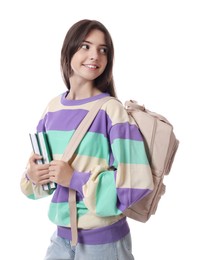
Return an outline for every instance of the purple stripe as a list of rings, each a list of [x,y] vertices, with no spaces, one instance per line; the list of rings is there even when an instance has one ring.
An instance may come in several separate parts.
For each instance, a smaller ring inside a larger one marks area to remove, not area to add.
[[[88,181],[90,177],[90,173],[87,173],[74,171],[70,184],[70,188],[75,190],[79,192],[81,195],[81,197],[85,197],[83,195],[82,186]]]
[[[149,189],[139,189],[121,188],[117,188],[118,199],[117,204],[117,208],[123,211],[131,205],[135,203],[144,197],[151,192]]]
[[[110,119],[104,110],[100,110],[99,112],[89,129],[89,132],[104,134],[105,138],[110,131],[110,139],[112,144],[113,140],[118,138],[142,141],[142,136],[139,130],[136,125],[132,125],[127,122],[125,123],[121,123],[117,124],[112,127],[112,123]],[[37,131],[45,131],[54,130],[67,131],[71,131],[77,128],[80,123],[87,113],[87,110],[80,109],[76,110],[62,110],[54,112],[50,112],[45,115],[44,119],[39,122],[37,129]]]
[[[54,203],[68,202],[69,189],[60,185],[57,185],[57,187],[54,193],[52,200],[53,204]],[[78,202],[83,200],[83,198],[80,193],[77,192],[76,195],[76,201]]]
[[[44,119],[39,122],[37,129],[37,131],[47,131],[51,130],[70,131],[76,129],[80,123],[87,113],[87,110],[83,110],[77,109],[79,110],[62,110],[55,112],[50,112],[45,115]],[[111,127],[111,122],[105,111],[102,110],[101,109],[95,119],[91,125],[89,129],[90,132],[96,133],[100,133],[106,136],[109,131]]]
[[[128,234],[130,230],[129,229],[128,223],[126,222],[126,218],[124,218],[119,221],[109,226],[104,227],[95,229],[91,229],[87,230],[83,229],[78,229],[78,242],[80,243],[92,245],[103,244],[115,242],[119,240]],[[71,229],[69,228],[62,227],[58,227],[58,236],[59,236],[66,239],[71,240]]]
[[[104,135],[106,137],[109,132],[112,125],[111,121],[108,116],[104,110],[100,110],[97,115],[95,119],[91,125],[89,129],[90,132],[96,133],[100,133]]]
[[[46,131],[45,126],[45,118],[41,120],[40,120],[37,126],[37,132],[45,132]]]
[[[136,125],[132,125],[127,122],[126,123],[122,123],[116,124],[116,125],[112,127],[110,135],[111,144],[112,143],[114,139],[119,139],[117,138],[123,139],[127,139],[140,141],[144,140],[142,138],[142,136],[137,126]]]
[[[81,121],[85,116],[87,114],[87,110],[83,110],[77,109],[79,110],[61,110],[54,112],[49,112],[45,115],[44,119],[39,122],[38,129],[43,131],[43,125],[45,125],[45,129],[46,131],[51,130],[58,130],[62,131],[66,130],[69,131],[77,128]]]

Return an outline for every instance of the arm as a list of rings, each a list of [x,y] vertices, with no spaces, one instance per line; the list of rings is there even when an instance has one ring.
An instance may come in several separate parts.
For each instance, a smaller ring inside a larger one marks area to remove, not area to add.
[[[36,164],[36,160],[41,159],[41,157],[37,155],[34,154],[30,156],[26,169],[21,178],[20,186],[23,193],[29,198],[34,200],[45,197],[51,194],[52,194],[53,191],[44,191],[42,185],[48,183],[49,183],[49,169],[48,171],[49,165],[40,165]]]
[[[151,170],[147,158],[143,140],[141,135],[137,127],[134,122],[124,121],[125,122],[114,124],[109,131],[109,139],[111,146],[112,165],[116,168],[114,171],[108,169],[108,165],[102,165],[94,167],[89,173],[83,174],[75,172],[74,173],[71,180],[70,187],[76,190],[82,194],[84,198],[83,201],[88,209],[100,216],[112,216],[121,214],[126,208],[135,203],[151,192],[153,188],[153,180]]]
[[[28,162],[27,166],[21,178],[20,185],[22,191],[28,198],[32,199],[36,199],[40,198],[45,197],[53,193],[53,190],[47,191],[43,190],[43,189],[42,185],[50,182],[50,176],[48,176],[49,172],[49,165],[47,164],[36,164],[36,160],[43,158],[38,156],[39,155],[32,154],[29,159]],[[48,104],[42,114],[41,118],[38,123],[37,128],[36,127],[37,132],[45,132],[46,130],[45,128],[46,114],[48,110],[49,104]]]

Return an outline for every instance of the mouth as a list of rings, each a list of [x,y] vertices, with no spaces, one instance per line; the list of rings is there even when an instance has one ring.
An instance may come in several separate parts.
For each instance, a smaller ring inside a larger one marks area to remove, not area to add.
[[[91,64],[84,64],[85,67],[91,69],[98,69],[99,67],[99,66]]]

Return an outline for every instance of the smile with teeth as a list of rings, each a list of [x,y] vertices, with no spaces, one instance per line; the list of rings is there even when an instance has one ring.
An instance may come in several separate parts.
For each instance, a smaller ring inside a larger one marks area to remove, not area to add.
[[[84,66],[91,69],[95,69],[99,67],[97,65],[85,64]]]

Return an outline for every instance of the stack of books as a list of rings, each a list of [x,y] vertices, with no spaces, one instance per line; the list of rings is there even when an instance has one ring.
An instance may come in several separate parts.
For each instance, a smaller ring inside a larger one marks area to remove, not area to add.
[[[39,132],[37,133],[29,134],[32,146],[34,153],[42,156],[42,159],[37,161],[38,164],[48,164],[52,160],[52,156],[49,144],[47,137],[47,134],[44,132]],[[51,190],[56,189],[56,183],[52,182],[49,183],[44,185],[43,184],[43,189],[46,190]]]

